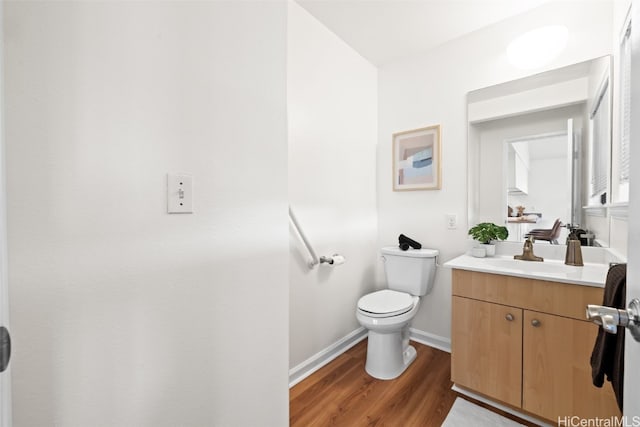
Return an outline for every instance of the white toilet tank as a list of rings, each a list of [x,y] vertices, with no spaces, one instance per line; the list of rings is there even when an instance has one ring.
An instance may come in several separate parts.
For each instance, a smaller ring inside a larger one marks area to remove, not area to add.
[[[438,250],[430,249],[410,249],[406,251],[402,251],[399,247],[383,247],[381,253],[383,258],[386,278],[388,288],[394,290],[408,293],[415,296],[422,296],[428,294],[431,290],[433,286],[436,267],[436,258],[439,253]]]

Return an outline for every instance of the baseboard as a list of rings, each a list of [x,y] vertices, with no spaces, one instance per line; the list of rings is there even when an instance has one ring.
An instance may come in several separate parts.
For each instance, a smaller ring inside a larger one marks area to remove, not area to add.
[[[457,386],[455,383],[451,388],[451,389],[459,394],[466,396],[501,410],[531,423],[540,426],[547,427],[551,427],[551,425],[545,423],[538,419],[528,415],[520,412],[510,407],[493,401],[481,395],[477,394],[473,392]]]
[[[450,338],[447,338],[433,334],[413,328],[410,328],[410,339],[419,343],[441,350],[446,352],[451,353],[451,342]]]
[[[289,370],[289,387],[292,387],[322,367],[327,364],[346,351],[367,337],[367,331],[364,327],[360,327],[338,341],[296,366]]]
[[[289,388],[293,387],[301,381],[306,378],[367,337],[367,331],[364,327],[360,327],[338,341],[296,366],[289,370]],[[410,339],[419,343],[447,352],[451,353],[451,343],[450,339],[416,329],[410,327]]]

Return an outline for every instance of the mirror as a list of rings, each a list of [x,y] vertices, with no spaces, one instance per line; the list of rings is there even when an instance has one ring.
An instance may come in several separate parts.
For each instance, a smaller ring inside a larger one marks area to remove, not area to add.
[[[529,136],[523,139],[507,140],[503,144],[505,153],[503,157],[506,168],[505,190],[507,194],[507,225],[511,241],[523,241],[527,232],[534,228],[552,228],[556,219],[565,220],[572,217],[570,223],[578,223],[572,216],[571,208],[572,184],[571,174],[573,167],[570,161],[572,147],[569,131]],[[564,241],[568,230],[561,228],[556,235],[550,236],[553,243]]]
[[[509,241],[522,241],[531,229],[551,229],[556,221],[577,226],[583,238],[583,245],[592,244],[607,246],[609,239],[608,218],[600,213],[609,191],[611,124],[610,104],[611,58],[608,56],[471,92],[467,96],[468,128],[469,225],[487,221],[506,225],[509,230]],[[554,244],[565,242],[568,230],[563,227],[549,241]]]

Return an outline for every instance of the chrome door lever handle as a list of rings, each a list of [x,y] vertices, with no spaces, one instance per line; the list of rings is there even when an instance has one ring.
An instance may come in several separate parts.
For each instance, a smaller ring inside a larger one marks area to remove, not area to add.
[[[618,309],[611,307],[596,305],[587,305],[586,312],[586,318],[599,325],[608,333],[616,334],[618,326],[627,327],[636,341],[640,341],[640,300],[633,299],[626,310]]]
[[[629,319],[628,313],[626,311],[610,307],[595,305],[588,305],[586,311],[587,319],[603,327],[605,331],[616,335],[618,326],[627,326]]]

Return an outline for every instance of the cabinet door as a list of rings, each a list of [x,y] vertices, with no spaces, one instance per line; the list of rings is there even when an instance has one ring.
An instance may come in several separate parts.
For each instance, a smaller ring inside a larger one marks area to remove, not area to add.
[[[474,390],[517,407],[521,406],[522,340],[522,310],[506,306],[454,296],[452,304],[452,380],[457,384]]]
[[[577,416],[590,419],[597,417],[604,418],[620,415],[610,384],[606,383],[602,389],[593,386],[591,376],[590,356],[597,333],[598,327],[588,322],[524,310],[523,341],[523,409],[553,421],[566,417]]]

